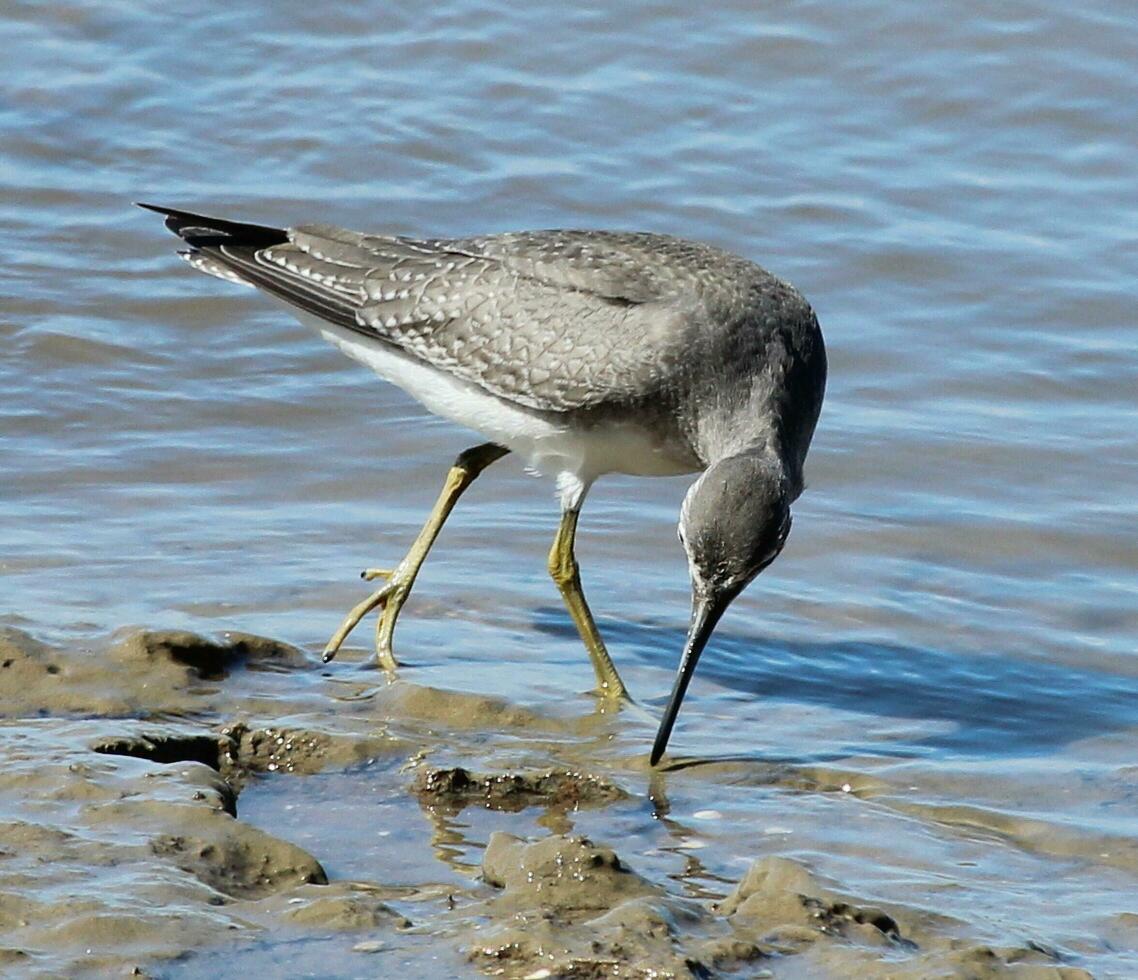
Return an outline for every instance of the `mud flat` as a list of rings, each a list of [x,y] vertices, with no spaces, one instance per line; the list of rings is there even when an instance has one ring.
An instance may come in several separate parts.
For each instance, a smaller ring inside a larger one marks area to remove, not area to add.
[[[788,828],[768,827],[761,812],[743,826],[708,806],[680,820],[672,794],[681,779],[713,799],[731,799],[737,787],[841,805],[848,821],[866,806],[912,822],[885,782],[822,766],[714,762],[650,774],[641,757],[612,748],[612,726],[646,722],[571,709],[556,714],[488,697],[419,687],[408,677],[391,684],[373,671],[322,672],[310,654],[267,638],[132,630],[85,649],[53,648],[13,628],[0,633],[0,710],[4,714],[0,795],[0,967],[6,975],[177,975],[277,970],[323,976],[384,975],[405,967],[426,976],[585,977],[1088,977],[1069,939],[1034,936],[1012,943],[993,942],[991,924],[917,902],[883,901],[853,874],[841,880],[819,870]],[[1120,912],[1110,937],[1086,941],[1125,944],[1138,936],[1138,917]]]

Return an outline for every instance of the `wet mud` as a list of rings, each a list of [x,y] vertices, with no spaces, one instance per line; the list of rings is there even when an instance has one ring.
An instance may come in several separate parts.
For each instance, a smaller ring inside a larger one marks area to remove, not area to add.
[[[426,975],[563,977],[1088,977],[1073,954],[1039,939],[1005,947],[986,942],[981,923],[859,894],[858,880],[832,881],[791,851],[779,854],[779,837],[742,832],[730,841],[738,872],[710,874],[697,858],[703,838],[670,814],[667,776],[604,749],[612,715],[546,714],[486,696],[436,690],[359,669],[342,675],[318,668],[312,655],[269,639],[134,630],[87,649],[52,648],[16,629],[0,633],[0,697],[5,735],[0,752],[0,968],[29,975],[183,975],[240,963],[255,951],[271,964],[274,948],[292,951],[294,972],[334,976],[416,967]],[[759,770],[720,762],[677,769],[696,781],[768,784],[792,793],[887,801],[889,786],[866,780],[855,787],[836,770],[774,763]],[[312,795],[320,798],[303,821],[291,817]],[[657,829],[666,833],[667,846],[645,845]],[[331,827],[341,813],[348,821],[343,836]]]

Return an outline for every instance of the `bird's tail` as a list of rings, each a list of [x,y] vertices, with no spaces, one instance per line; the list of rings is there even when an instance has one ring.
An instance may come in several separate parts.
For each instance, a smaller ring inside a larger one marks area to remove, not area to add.
[[[287,242],[288,236],[285,230],[268,226],[220,219],[180,210],[138,202],[139,207],[164,215],[166,227],[191,247],[178,253],[195,269],[233,283],[249,286],[255,285],[231,265],[218,260],[216,251],[224,245],[226,252],[239,256],[244,253],[250,256],[258,250]]]

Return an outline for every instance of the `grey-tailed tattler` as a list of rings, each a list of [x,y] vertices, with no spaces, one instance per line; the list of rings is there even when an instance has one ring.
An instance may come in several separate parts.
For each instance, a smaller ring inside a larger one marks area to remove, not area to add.
[[[395,569],[369,569],[363,576],[385,583],[351,611],[324,649],[329,661],[367,612],[380,608],[375,644],[381,666],[395,669],[392,639],[397,618],[439,530],[462,493],[487,466],[512,451],[557,481],[562,513],[547,564],[591,658],[600,694],[616,699],[628,696],[594,622],[581,587],[574,542],[580,508],[593,481],[609,472],[646,476],[699,473],[681,505],[678,534],[688,558],[693,609],[678,672],[649,758],[655,766],[665,749],[697,661],[726,607],[782,550],[791,526],[790,506],[803,490],[803,465],[821,407],[826,379],[826,354],[817,318],[798,290],[750,261],[710,246],[658,234],[560,230],[442,239],[364,234],[318,223],[281,229],[143,204],[166,217],[166,226],[190,246],[182,255],[197,270],[268,293],[342,351],[409,393],[432,412],[476,431],[487,441],[458,455],[423,529]]]

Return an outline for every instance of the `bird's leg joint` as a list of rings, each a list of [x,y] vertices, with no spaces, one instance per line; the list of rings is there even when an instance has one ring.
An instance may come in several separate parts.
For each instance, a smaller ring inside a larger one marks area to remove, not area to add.
[[[493,443],[485,443],[463,450],[456,458],[452,468],[462,470],[468,474],[471,480],[489,465],[508,454],[510,450],[506,448]]]
[[[578,512],[574,511],[565,511],[563,516],[548,557],[548,572],[563,593],[570,588],[579,591],[580,587],[579,566],[574,555],[574,538]]]
[[[549,571],[554,581],[562,591],[575,585],[580,586],[579,566],[573,556],[555,555],[551,554],[549,562]]]

